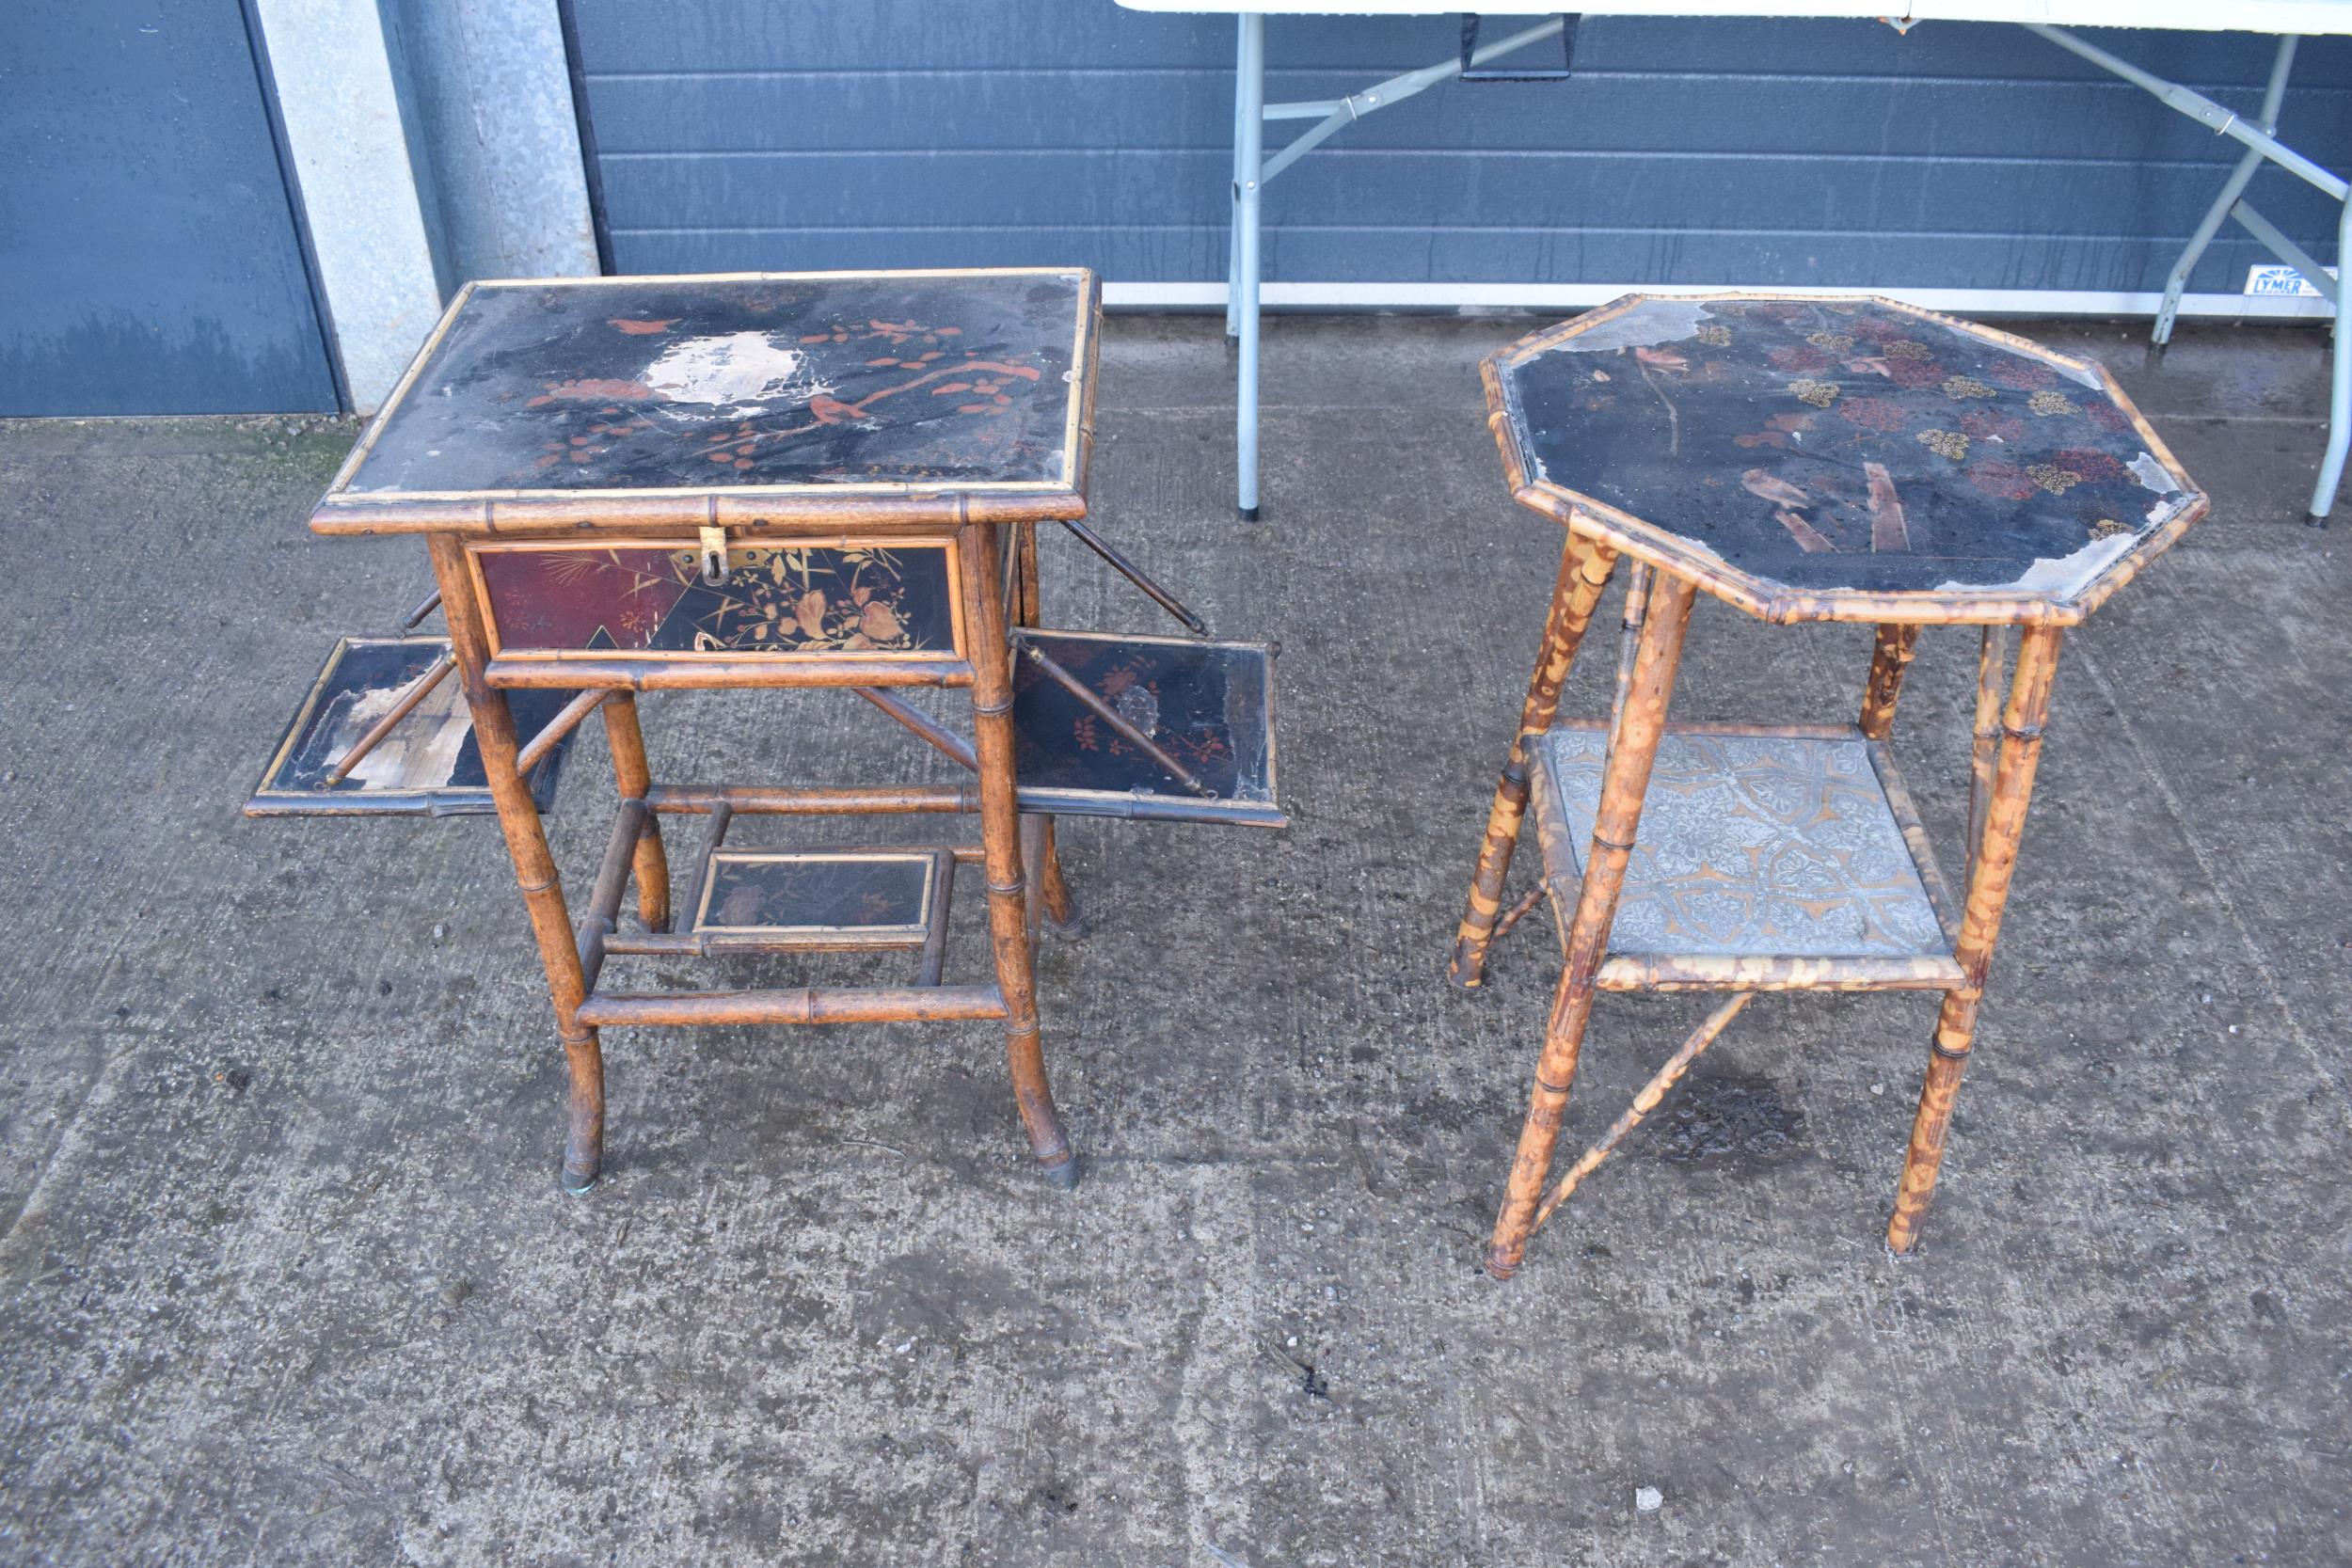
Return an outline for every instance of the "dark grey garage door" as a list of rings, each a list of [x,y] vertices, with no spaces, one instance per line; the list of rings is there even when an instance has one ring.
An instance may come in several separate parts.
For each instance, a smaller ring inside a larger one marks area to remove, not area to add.
[[[1268,189],[1268,275],[1308,280],[1756,283],[2121,291],[2155,289],[2238,149],[2015,27],[1930,24],[1901,37],[1877,22],[1648,21],[1588,18],[1576,79],[1565,85],[1447,86],[1353,127]],[[1230,19],[1142,16],[1103,0],[968,0],[824,5],[756,0],[572,0],[614,264],[622,271],[1082,261],[1120,279],[1216,279],[1224,269],[1232,28]],[[1269,21],[1270,97],[1326,98],[1444,56],[1459,37],[1454,19]],[[2120,32],[2097,35],[2111,48],[2249,112],[2258,103],[2270,52],[2258,39]],[[2287,120],[2297,145],[2326,159],[2352,151],[2352,46],[2308,42]],[[2323,200],[2283,174],[2265,171],[2252,199],[2325,258],[2335,229]],[[2262,251],[2233,230],[2214,246],[2192,287],[2235,293]]]
[[[260,73],[240,0],[9,0],[0,16],[0,416],[333,410],[336,388],[270,124]]]

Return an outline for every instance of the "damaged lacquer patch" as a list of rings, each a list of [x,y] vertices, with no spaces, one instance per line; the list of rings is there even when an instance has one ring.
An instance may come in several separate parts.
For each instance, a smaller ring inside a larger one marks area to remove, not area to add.
[[[1996,586],[2010,592],[2047,593],[2062,600],[2071,599],[2138,543],[2139,535],[2128,530],[2091,540],[2066,556],[2038,558],[2008,582]],[[1949,593],[1982,592],[1988,585],[1949,578],[1932,591]]]
[[[757,330],[692,338],[669,347],[649,364],[641,378],[648,388],[669,402],[739,417],[767,414],[777,408],[803,405],[818,395],[830,395],[831,388],[817,379],[810,357],[801,349],[777,341],[780,335]]]
[[[2152,454],[2142,451],[2126,466],[2143,486],[2160,496],[2170,496],[2182,493],[2183,487],[2169,470]]]
[[[1700,304],[1686,300],[1658,299],[1645,301],[1614,317],[1566,337],[1547,347],[1577,353],[1613,351],[1688,340],[1712,313]]]

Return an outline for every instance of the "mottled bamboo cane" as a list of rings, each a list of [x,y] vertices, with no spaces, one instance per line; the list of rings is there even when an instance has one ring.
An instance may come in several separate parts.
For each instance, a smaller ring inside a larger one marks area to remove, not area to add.
[[[2007,669],[2010,629],[2003,626],[1986,626],[1982,634],[1973,725],[1970,795],[1965,844],[1964,878],[1972,875],[1994,779],[1994,764],[2000,735],[2002,687]]]
[[[1985,809],[1981,842],[1970,873],[1956,957],[1966,979],[1947,994],[1942,1006],[1887,1236],[1888,1245],[1899,1253],[1914,1246],[1936,1182],[1951,1115],[1972,1043],[1979,1006],[2007,898],[2036,771],[2062,631],[2037,626],[2025,631],[2001,730],[1997,761]]]
[[[977,777],[991,936],[998,985],[1004,1000],[1008,1064],[1024,1127],[1046,1178],[1061,1187],[1074,1186],[1078,1168],[1052,1098],[1042,1054],[1028,926],[1016,787],[1009,648],[999,594],[1001,550],[994,525],[966,525],[958,535],[971,638],[976,748],[980,765]]]
[[[966,769],[977,770],[977,757],[969,742],[940,725],[927,714],[885,689],[870,687],[851,688],[857,695],[887,714],[908,730]]]
[[[1054,817],[1043,816],[1041,856],[1038,879],[1044,918],[1059,937],[1073,940],[1084,933],[1084,919],[1065,878],[1058,858]],[[1033,627],[1041,625],[1041,566],[1037,525],[1025,523],[1017,526],[1019,590],[1015,625]],[[1099,548],[1106,547],[1080,524],[1064,519],[1079,537]],[[1135,578],[1152,593],[1154,587],[1138,577]],[[1115,551],[1105,557],[1120,566]]]
[[[1547,896],[1549,891],[1548,884],[1539,882],[1502,914],[1494,927],[1489,942],[1500,942]]]
[[[517,751],[517,768],[526,775],[549,752],[595,708],[608,699],[608,693],[592,688],[578,694]]]
[[[647,757],[633,694],[615,691],[606,699],[602,711],[618,789],[624,799],[644,800],[652,786]],[[671,924],[671,894],[669,874],[657,815],[648,811],[643,822],[633,862],[641,921],[649,931],[666,931]]]
[[[1756,992],[1740,992],[1710,1013],[1635,1097],[1634,1101],[1597,1143],[1585,1151],[1551,1192],[1535,1215],[1533,1227],[1539,1228],[1577,1188],[1658,1105],[1700,1054],[1753,998]]]
[[[529,785],[515,767],[518,745],[506,694],[485,682],[488,644],[461,543],[454,534],[434,533],[426,536],[462,688],[470,710],[479,752],[532,925],[567,1065],[569,1083],[568,1126],[561,1178],[565,1190],[582,1194],[594,1185],[600,1168],[605,1101],[601,1052],[596,1030],[580,1022],[578,1015],[587,987],[558,872]]]
[[[1518,1266],[1551,1159],[1595,994],[1595,975],[1603,958],[1675,680],[1694,593],[1692,582],[1666,575],[1635,599],[1643,626],[1613,728],[1578,906],[1566,937],[1565,961],[1504,1198],[1486,1261],[1486,1271],[1497,1279],[1509,1277]]]
[[[1502,890],[1520,831],[1528,797],[1524,736],[1549,728],[1555,715],[1560,692],[1593,613],[1616,563],[1613,553],[1571,532],[1565,545],[1547,624],[1506,763],[1498,782],[1449,970],[1453,983],[1467,990],[1483,984],[1485,958],[1501,909]]]
[[[1859,722],[1863,736],[1874,740],[1884,740],[1890,734],[1904,677],[1915,655],[1919,627],[1915,625],[1883,625],[1878,627]]]

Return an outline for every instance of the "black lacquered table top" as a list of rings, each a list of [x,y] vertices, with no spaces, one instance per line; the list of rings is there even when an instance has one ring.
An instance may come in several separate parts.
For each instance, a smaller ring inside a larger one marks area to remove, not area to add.
[[[1093,306],[1093,278],[1082,269],[642,277],[469,284],[337,482],[328,499],[795,490],[1053,488],[1072,485]]]
[[[2102,370],[2008,335],[1882,300],[1745,297],[1624,299],[1526,341],[1491,361],[1491,385],[1529,500],[1693,568],[1691,575],[1749,605],[1832,604],[1844,595],[1920,594],[1956,605],[1996,597],[2034,605],[2074,606],[2133,556],[2160,550],[2205,501]]]

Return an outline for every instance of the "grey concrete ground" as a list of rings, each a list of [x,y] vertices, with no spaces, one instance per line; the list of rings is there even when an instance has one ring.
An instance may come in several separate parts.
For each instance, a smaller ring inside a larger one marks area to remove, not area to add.
[[[1549,933],[1531,920],[1475,995],[1442,979],[1457,902],[1544,607],[1557,529],[1508,503],[1483,421],[1473,361],[1526,322],[1278,320],[1270,332],[1266,520],[1232,520],[1226,364],[1213,322],[1113,322],[1098,465],[1098,521],[1233,635],[1279,638],[1285,833],[1073,821],[1063,842],[1093,930],[1043,955],[1048,1053],[1088,1177],[1065,1196],[1030,1174],[989,1025],[612,1033],[610,1180],[586,1200],[556,1191],[560,1067],[513,877],[491,822],[246,822],[236,808],[334,633],[384,629],[426,584],[414,545],[316,541],[300,525],[352,431],[263,420],[3,428],[0,847],[0,1559],[11,1563],[1642,1564],[2324,1564],[2352,1560],[2352,1188],[2346,1188],[2352,532],[2298,526],[2324,407],[2323,341],[2307,332],[2197,330],[2152,374],[2123,327],[2043,331],[2114,363],[2217,501],[2215,515],[2073,639],[1978,1056],[1924,1246],[1899,1262],[1880,1243],[1933,1007],[1922,997],[1765,998],[1499,1286],[1477,1272],[1555,969]],[[930,754],[856,703],[732,696],[648,702],[657,772],[674,778],[931,777]],[[1683,717],[1846,718],[1856,700],[1867,630],[1772,628],[1703,602],[1677,704]],[[1948,866],[1963,808],[1970,634],[1927,633],[1896,740]],[[1705,1006],[1696,998],[1604,999],[1567,1135],[1594,1135]],[[1054,621],[1165,632],[1158,612],[1063,541],[1047,573]],[[584,879],[609,825],[607,758],[586,742],[557,808],[558,852]]]

